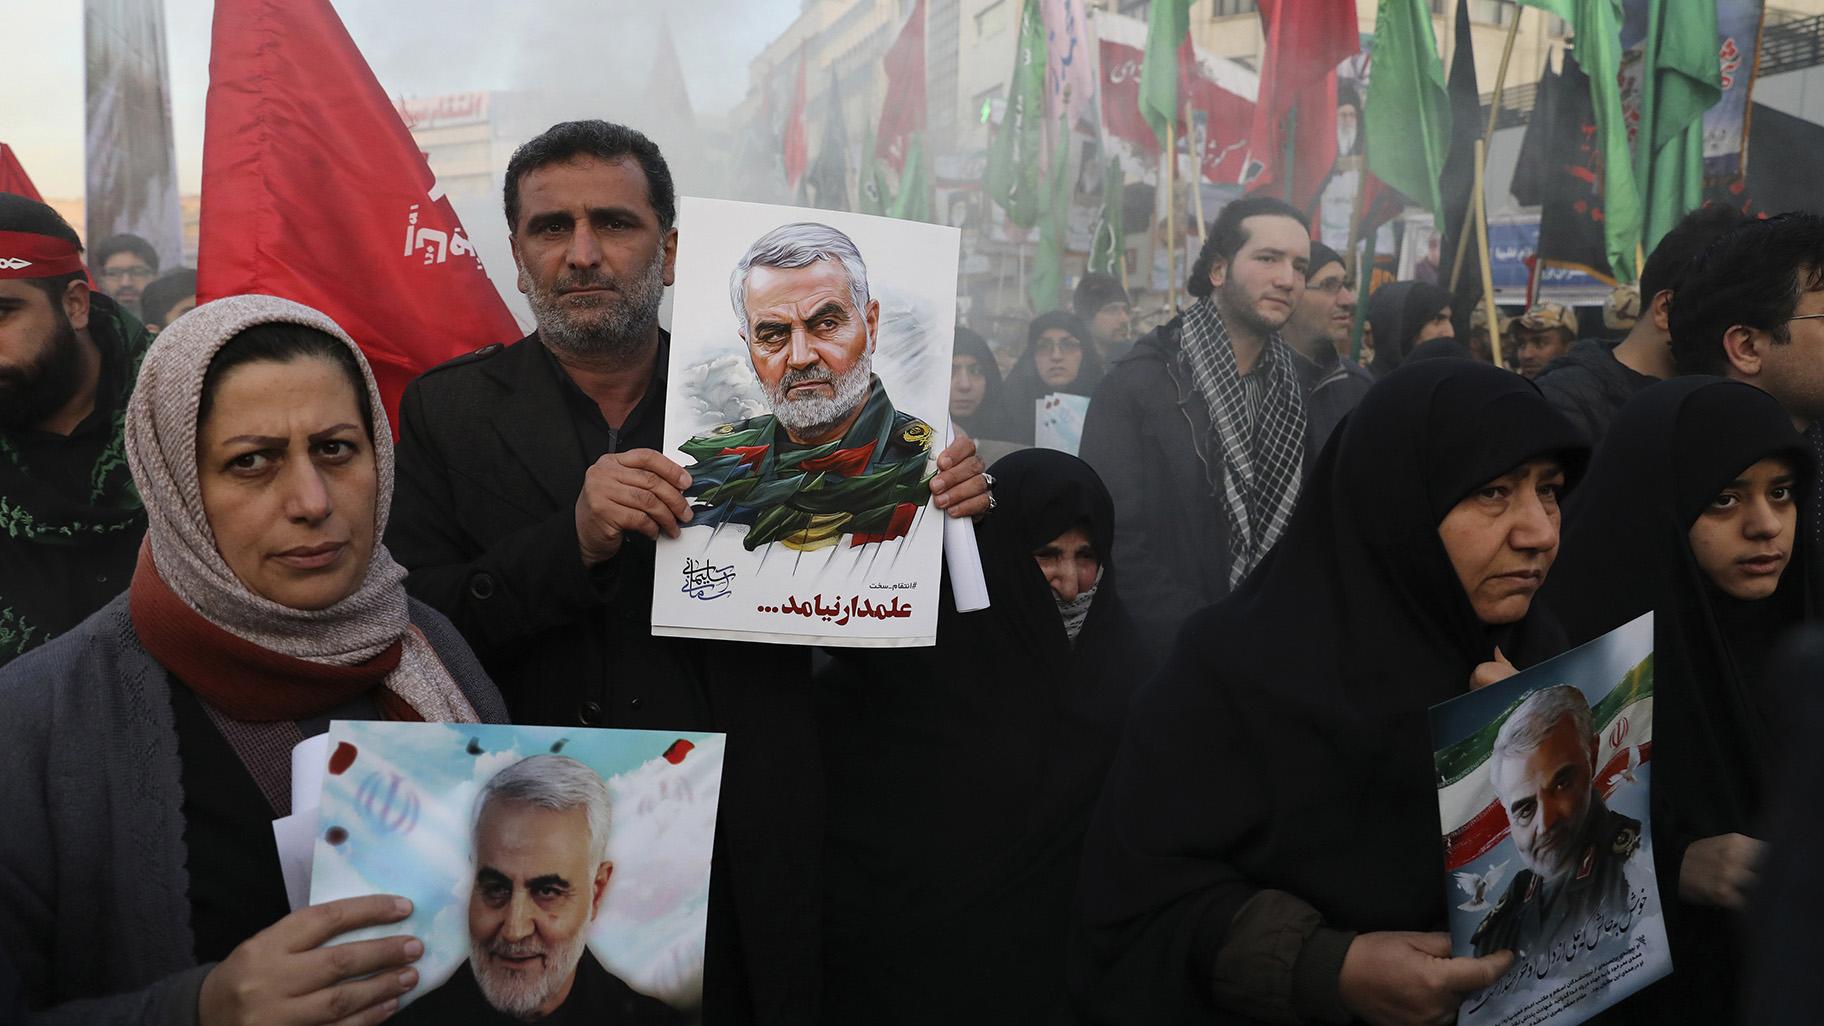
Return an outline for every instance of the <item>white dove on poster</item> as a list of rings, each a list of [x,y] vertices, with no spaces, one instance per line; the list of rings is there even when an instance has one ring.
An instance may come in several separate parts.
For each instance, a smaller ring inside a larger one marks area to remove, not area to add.
[[[1623,783],[1638,784],[1639,780],[1634,771],[1640,767],[1641,753],[1639,745],[1628,746],[1627,753],[1628,759],[1625,767],[1610,777],[1608,785],[1612,789]]]
[[[1467,911],[1478,911],[1490,907],[1489,896],[1496,891],[1511,860],[1492,868],[1484,876],[1462,870],[1454,874],[1457,884],[1469,898],[1468,902],[1458,905],[1459,909]]]

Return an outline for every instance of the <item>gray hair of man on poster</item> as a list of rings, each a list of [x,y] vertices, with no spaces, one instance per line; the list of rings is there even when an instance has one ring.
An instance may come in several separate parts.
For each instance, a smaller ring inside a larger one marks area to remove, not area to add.
[[[1497,793],[1505,794],[1501,771],[1509,755],[1523,755],[1537,750],[1551,732],[1568,717],[1582,744],[1587,745],[1593,733],[1592,713],[1588,700],[1581,690],[1570,684],[1561,684],[1532,692],[1501,725],[1491,750],[1491,781]]]
[[[771,230],[754,242],[736,264],[730,276],[730,298],[742,338],[747,338],[749,327],[745,302],[747,282],[751,271],[755,266],[788,269],[802,268],[823,259],[835,260],[842,266],[849,280],[850,293],[857,315],[865,311],[870,298],[866,266],[858,249],[848,235],[830,226],[813,222],[799,222],[783,225]]]
[[[590,837],[590,855],[598,862],[606,858],[611,822],[611,798],[607,785],[596,771],[574,758],[555,754],[530,756],[498,772],[487,782],[476,799],[471,832],[478,826],[483,813],[490,803],[499,800],[515,801],[558,812],[581,808],[585,809]]]

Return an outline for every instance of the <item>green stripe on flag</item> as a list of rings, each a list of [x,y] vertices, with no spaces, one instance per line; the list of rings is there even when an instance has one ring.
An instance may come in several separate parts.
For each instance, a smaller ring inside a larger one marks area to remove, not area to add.
[[[1508,707],[1495,719],[1471,735],[1437,752],[1434,758],[1439,789],[1455,784],[1482,765],[1490,756],[1495,739],[1501,727],[1528,695],[1523,695]],[[1653,691],[1653,658],[1651,654],[1625,674],[1614,688],[1592,708],[1592,721],[1598,733],[1609,725],[1620,711],[1629,705],[1651,695]]]

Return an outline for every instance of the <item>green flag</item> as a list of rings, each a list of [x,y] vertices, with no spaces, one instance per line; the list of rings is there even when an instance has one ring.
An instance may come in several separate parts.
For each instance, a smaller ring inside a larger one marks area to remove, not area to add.
[[[1610,266],[1618,281],[1631,282],[1637,278],[1636,250],[1640,243],[1643,215],[1619,88],[1621,0],[1518,0],[1521,4],[1538,8],[1567,20],[1575,33],[1573,52],[1579,65],[1589,78],[1597,132],[1597,144],[1603,159],[1603,223],[1606,248]]]
[[[1004,209],[1010,222],[1019,227],[1030,227],[1038,220],[1044,200],[1041,168],[1043,144],[1044,93],[1047,46],[1037,0],[1025,0],[1015,61],[1002,120],[991,145],[985,175],[987,195]]]
[[[1451,119],[1450,100],[1428,9],[1424,0],[1380,0],[1376,23],[1373,70],[1363,113],[1366,159],[1369,170],[1393,189],[1429,207],[1440,226],[1448,219],[1439,185],[1450,150]]]
[[[1649,252],[1681,218],[1704,202],[1703,115],[1722,95],[1716,0],[1649,0],[1640,103],[1640,128],[1633,169],[1645,204],[1642,244]]]
[[[1102,205],[1093,227],[1087,271],[1122,277],[1122,262],[1125,251],[1125,231],[1123,201],[1125,183],[1124,174],[1118,159],[1111,158],[1107,161],[1103,182]]]
[[[1028,285],[1034,312],[1041,314],[1057,308],[1060,304],[1063,256],[1068,209],[1069,179],[1067,172],[1070,148],[1068,126],[1062,120],[1057,127],[1057,139],[1045,188],[1044,207],[1040,219],[1040,238],[1031,276]]]
[[[888,212],[891,217],[929,222],[934,221],[931,177],[928,171],[928,158],[924,150],[922,131],[910,134],[905,162],[899,179],[898,188]]]
[[[1179,116],[1178,79],[1178,52],[1189,31],[1191,0],[1152,0],[1148,14],[1147,35],[1139,84],[1139,106],[1141,114],[1152,127],[1163,147],[1169,124],[1175,123]]]

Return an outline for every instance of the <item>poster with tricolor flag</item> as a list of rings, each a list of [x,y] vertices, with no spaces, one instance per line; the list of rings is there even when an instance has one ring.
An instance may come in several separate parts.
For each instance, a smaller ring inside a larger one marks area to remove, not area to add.
[[[1589,643],[1501,681],[1430,709],[1444,860],[1444,887],[1454,955],[1471,957],[1512,950],[1515,962],[1492,986],[1467,996],[1459,1011],[1459,1026],[1576,1026],[1672,971],[1654,866],[1649,801],[1653,746],[1653,614],[1648,613]]]
[[[198,260],[198,302],[239,294],[269,294],[303,303],[327,313],[359,344],[373,368],[389,416],[395,424],[398,397],[411,379],[434,365],[488,344],[512,341],[523,334],[484,270],[470,238],[399,114],[327,0],[216,0],[206,110]]]

